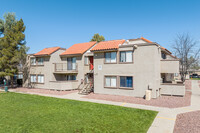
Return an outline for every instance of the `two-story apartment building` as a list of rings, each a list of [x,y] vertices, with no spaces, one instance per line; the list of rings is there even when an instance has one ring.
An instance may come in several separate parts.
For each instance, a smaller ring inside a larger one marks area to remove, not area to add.
[[[24,85],[28,86],[32,86],[36,88],[63,90],[81,89],[82,90],[93,89],[94,93],[107,94],[141,97],[145,97],[145,90],[151,90],[152,97],[156,98],[160,96],[160,94],[175,95],[185,95],[185,90],[183,84],[177,84],[175,80],[179,72],[179,60],[171,54],[171,52],[156,43],[142,37],[137,39],[104,41],[99,43],[95,42],[91,42],[75,44],[66,50],[60,47],[48,48],[30,56],[30,72],[28,80]]]
[[[67,50],[63,48],[58,47],[46,48],[37,53],[33,54],[28,57],[27,66],[30,66],[26,69],[29,69],[25,72],[29,74],[26,76],[23,87],[29,87],[46,89],[63,90],[68,90],[77,89],[79,85],[83,82],[85,76],[88,75],[88,77],[92,77],[94,75],[90,75],[91,71],[92,69],[93,71],[93,56],[90,56],[94,53],[90,53],[89,50],[91,48],[97,43],[95,42],[89,42],[87,43],[83,43],[75,44],[68,49]]]
[[[169,87],[173,88],[175,87],[167,86],[167,88],[165,82],[170,84],[174,79],[174,75],[177,75],[179,72],[179,60],[172,56],[170,52],[166,49],[162,47],[158,44],[150,41],[144,38],[138,38],[140,39],[119,40],[107,41],[98,43],[91,51],[94,52],[94,65],[95,63],[94,72],[94,93],[108,94],[121,95],[141,97],[145,96],[145,90],[151,90],[153,99],[157,97],[163,92],[163,94],[172,94],[172,93],[170,88],[166,91],[160,91],[164,88],[165,90]],[[178,90],[178,92],[173,94],[178,95],[184,95],[184,89],[182,85],[182,88]]]

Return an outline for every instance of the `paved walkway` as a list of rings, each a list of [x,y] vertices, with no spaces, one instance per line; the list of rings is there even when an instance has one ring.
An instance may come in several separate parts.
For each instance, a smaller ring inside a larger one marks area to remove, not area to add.
[[[158,111],[159,112],[151,126],[148,131],[148,133],[173,133],[173,131],[177,114],[193,111],[198,110],[200,110],[200,103],[199,105],[200,97],[200,88],[198,82],[199,81],[193,80],[192,83],[192,89],[191,106],[178,108],[170,109],[171,108],[157,107],[144,105],[128,103],[102,100],[90,99],[84,98],[83,99],[84,95],[80,95],[76,93],[72,93],[65,95],[55,95],[43,94],[39,94],[38,95],[54,97],[59,98],[67,99],[71,99],[75,100],[92,102],[97,103],[108,104],[120,106],[135,108],[150,110]],[[31,94],[36,94],[38,93],[28,93]]]
[[[198,81],[193,80],[192,83],[192,93],[191,102],[191,106],[179,108],[166,110],[163,111],[163,110],[160,111],[152,124],[153,125],[149,128],[148,133],[153,133],[157,132],[162,133],[172,133],[174,128],[176,118],[177,114],[189,112],[197,110],[200,110],[200,103],[199,105],[200,97],[200,89],[198,83]]]

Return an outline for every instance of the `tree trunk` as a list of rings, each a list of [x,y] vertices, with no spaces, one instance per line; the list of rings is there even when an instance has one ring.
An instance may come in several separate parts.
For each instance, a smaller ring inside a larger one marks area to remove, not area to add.
[[[11,82],[11,88],[15,87],[14,86],[14,76],[10,76]]]

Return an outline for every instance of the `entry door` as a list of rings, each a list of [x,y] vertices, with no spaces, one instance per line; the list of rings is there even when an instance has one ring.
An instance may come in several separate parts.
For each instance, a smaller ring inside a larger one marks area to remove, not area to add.
[[[76,57],[72,57],[74,58],[67,58],[67,69],[70,70],[76,70]]]
[[[93,62],[93,56],[91,56],[90,59],[90,70],[93,70],[94,67]]]

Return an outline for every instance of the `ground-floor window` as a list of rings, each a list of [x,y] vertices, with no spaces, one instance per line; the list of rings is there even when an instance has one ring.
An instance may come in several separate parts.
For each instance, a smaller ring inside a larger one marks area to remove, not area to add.
[[[129,76],[120,76],[120,87],[124,87],[131,88],[133,87],[133,77]]]
[[[38,78],[38,83],[44,83],[44,75],[39,75],[37,76]]]
[[[115,76],[105,76],[105,87],[117,87],[117,77]]]
[[[36,75],[30,75],[31,79],[31,83],[36,83]]]
[[[67,75],[67,80],[76,80],[76,75]]]

